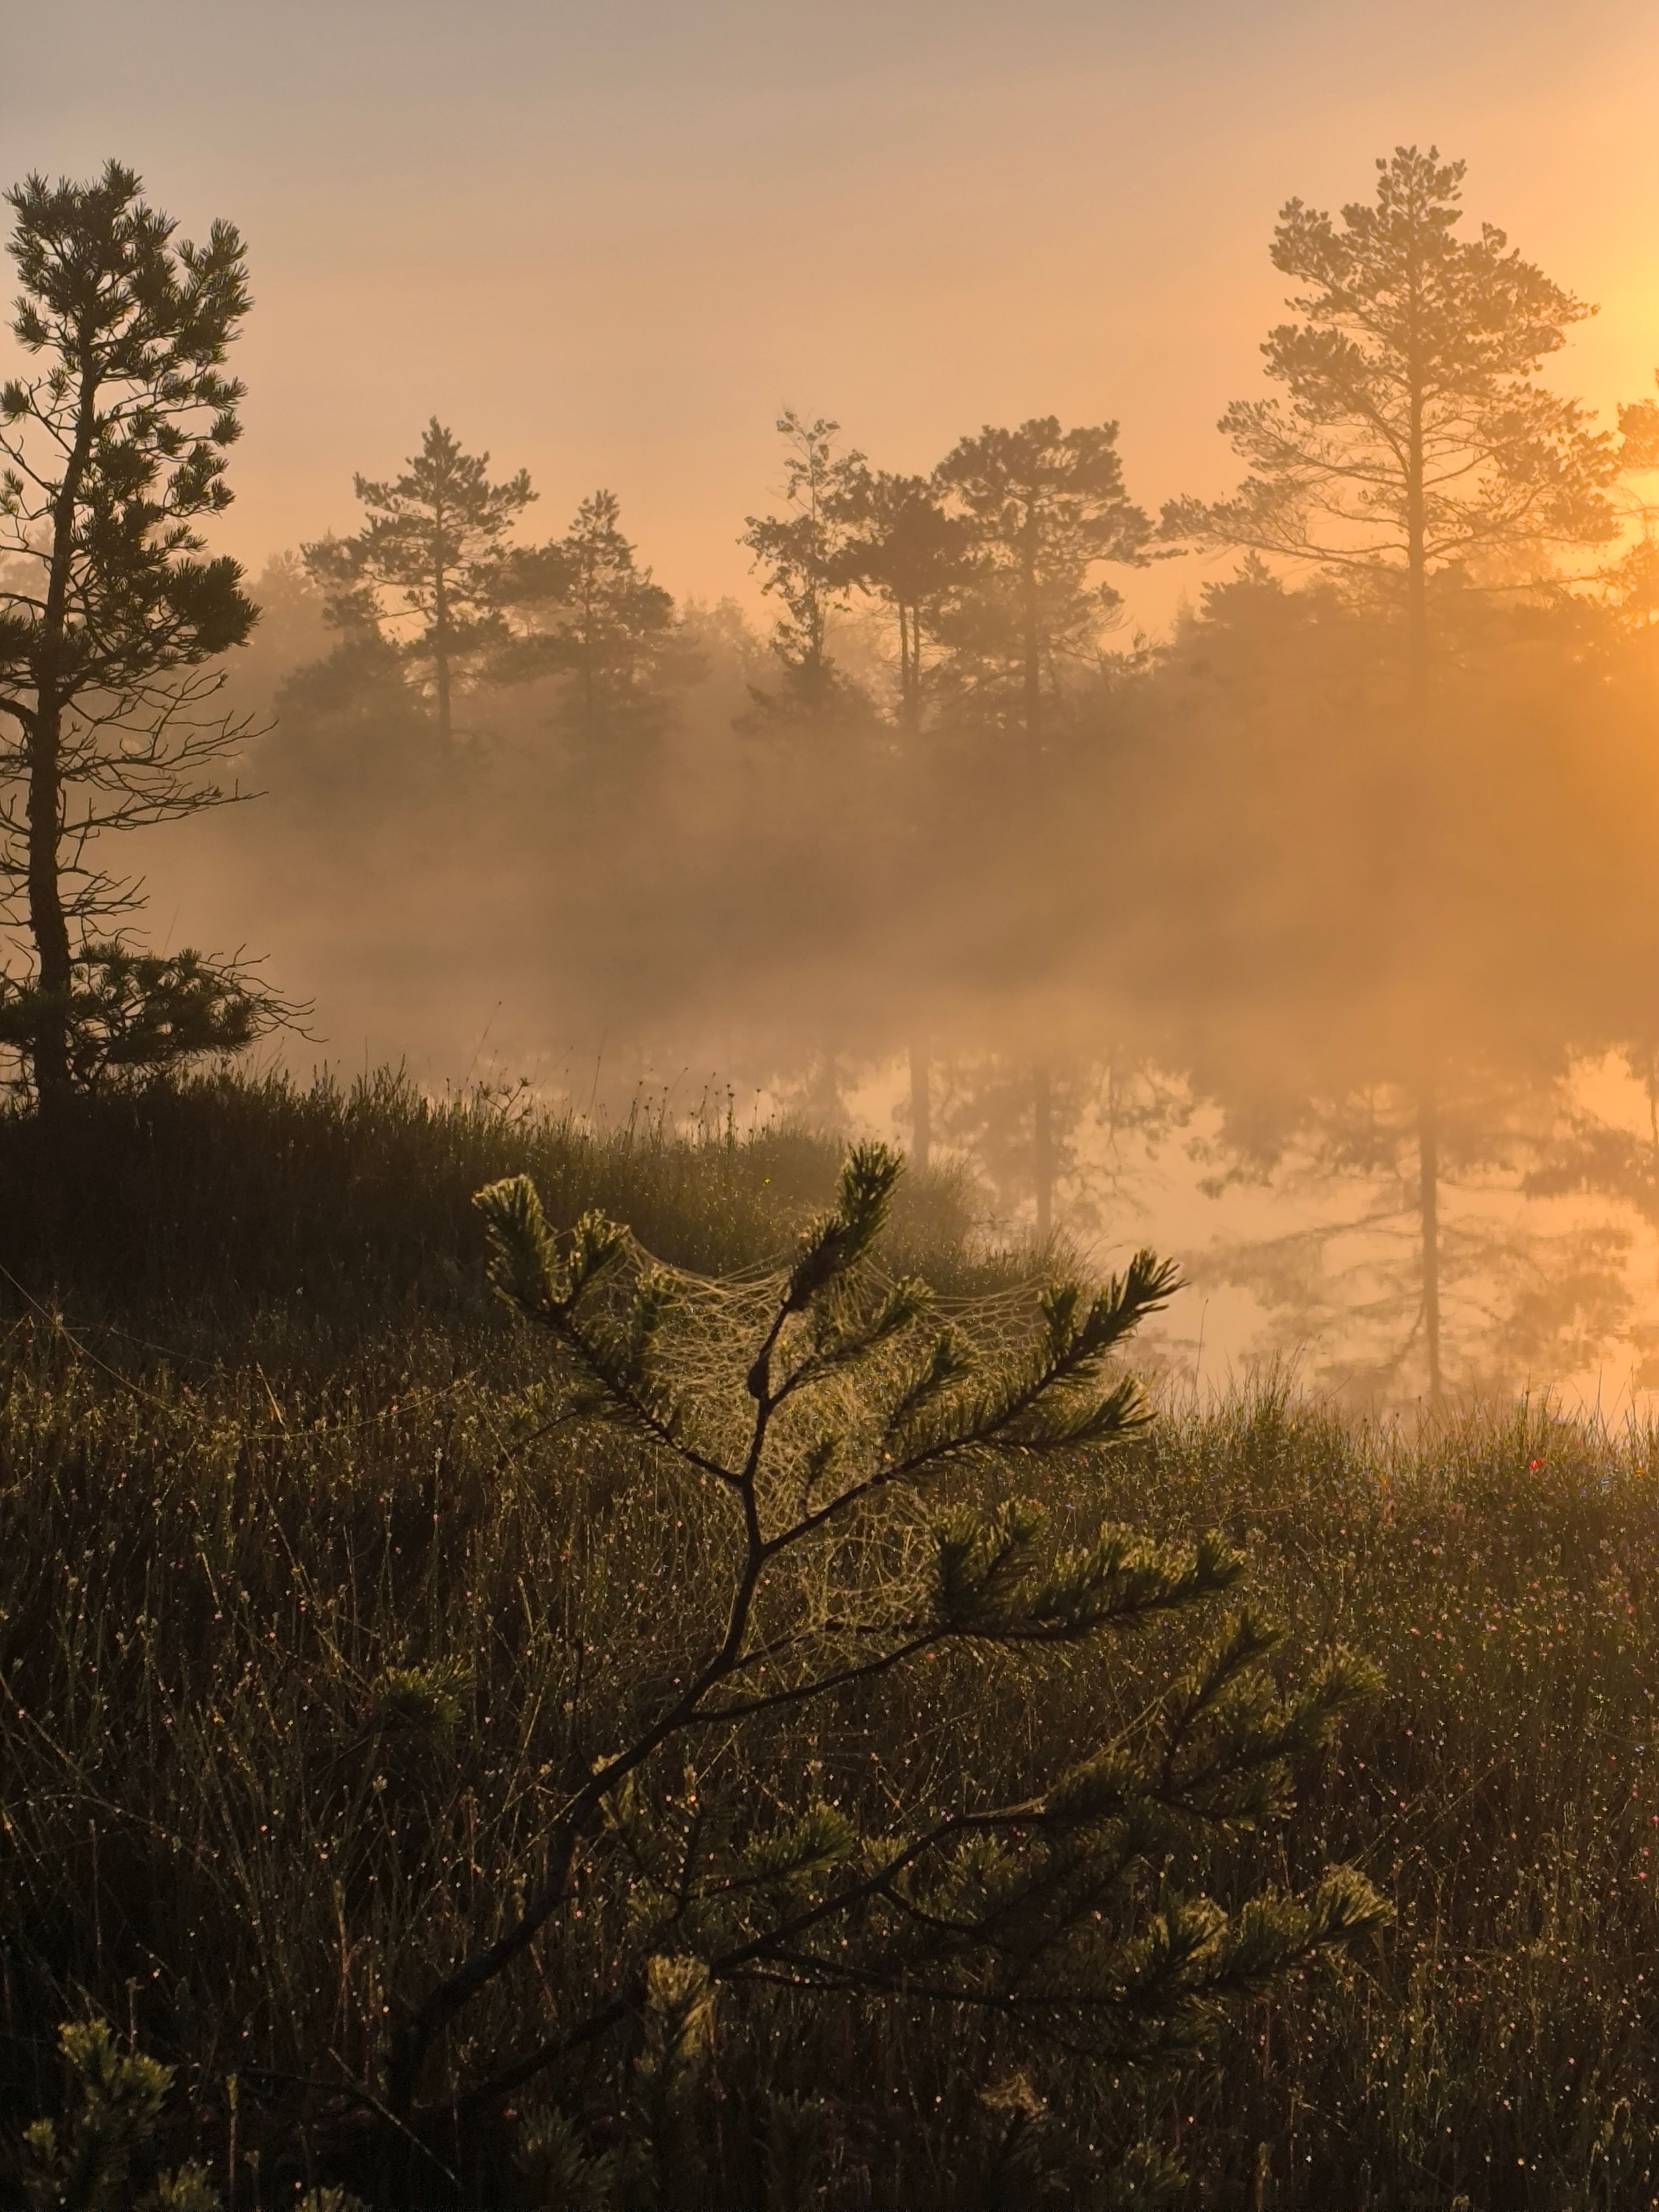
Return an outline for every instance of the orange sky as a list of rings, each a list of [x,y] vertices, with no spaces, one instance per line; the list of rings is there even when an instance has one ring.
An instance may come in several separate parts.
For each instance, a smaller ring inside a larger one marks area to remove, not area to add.
[[[964,430],[1037,412],[1121,422],[1132,491],[1146,504],[1230,479],[1214,417],[1256,384],[1258,345],[1281,290],[1264,251],[1279,204],[1292,193],[1324,206],[1369,194],[1372,157],[1405,140],[1469,160],[1468,205],[1603,311],[1575,340],[1560,375],[1600,406],[1648,389],[1659,352],[1659,12],[1607,0],[60,0],[5,9],[5,167],[86,173],[112,153],[134,163],[189,234],[223,213],[249,234],[257,303],[238,362],[252,390],[222,543],[248,560],[352,520],[350,472],[392,473],[434,410],[507,471],[526,464],[543,496],[533,526],[550,535],[595,484],[613,487],[645,556],[675,592],[747,591],[741,518],[767,502],[777,467],[770,423],[781,404],[828,413],[881,465],[925,469]],[[1181,582],[1166,570],[1141,608],[1155,617]]]

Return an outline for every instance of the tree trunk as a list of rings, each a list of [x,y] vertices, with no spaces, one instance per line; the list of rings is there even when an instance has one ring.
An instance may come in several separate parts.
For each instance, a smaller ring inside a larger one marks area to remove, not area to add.
[[[915,736],[921,726],[919,609],[908,609],[902,601],[898,608],[901,653],[900,672],[900,727],[907,736]]]
[[[65,638],[69,620],[70,577],[78,508],[97,428],[98,373],[88,365],[81,376],[75,441],[53,507],[52,560],[33,671],[35,711],[27,724],[28,921],[36,957],[36,984],[45,1000],[31,1042],[32,1073],[41,1113],[54,1114],[71,1093],[69,996],[72,976],[72,957],[61,882],[59,851],[64,803],[62,747]]]
[[[919,1042],[912,1042],[909,1055],[910,1103],[912,1131],[911,1159],[916,1168],[925,1172],[930,1164],[932,1129],[931,1125],[930,1064],[927,1047]]]
[[[435,574],[433,641],[439,732],[441,742],[447,746],[453,741],[452,696],[448,599],[446,572],[441,564]]]
[[[1040,629],[1036,586],[1035,548],[1028,544],[1024,555],[1024,729],[1034,799],[1039,799],[1042,779],[1042,714]]]
[[[1420,741],[1428,704],[1429,640],[1426,596],[1426,507],[1421,395],[1413,392],[1410,416],[1407,489],[1407,675],[1410,709],[1416,726],[1413,733]]]
[[[1443,1398],[1439,1247],[1439,1138],[1437,1097],[1433,1087],[1425,1085],[1418,1097],[1419,1203],[1421,1258],[1421,1308],[1430,1403],[1438,1405]]]
[[[1407,465],[1407,664],[1409,737],[1414,778],[1425,775],[1429,711],[1430,640],[1426,592],[1426,495],[1425,475],[1423,400],[1420,381],[1414,381],[1411,397]],[[1439,1234],[1439,1138],[1436,1089],[1432,1079],[1424,1079],[1418,1094],[1419,1194],[1422,1315],[1430,1402],[1437,1406],[1443,1397]],[[1419,787],[1419,805],[1413,809],[1419,826],[1432,822],[1432,786]],[[1437,841],[1431,830],[1427,848],[1417,855],[1423,877],[1432,885]],[[1427,1034],[1433,1020],[1425,1012],[1425,1052],[1433,1053]]]
[[[71,949],[61,888],[58,854],[62,806],[61,709],[50,702],[35,714],[27,733],[28,919],[36,958],[36,983],[44,999],[31,1042],[32,1073],[42,1113],[55,1113],[72,1088],[69,1045],[69,996],[72,976]]]
[[[1024,555],[1024,708],[1032,814],[1040,825],[1045,801],[1042,747],[1040,631],[1032,525]],[[1052,1234],[1054,1173],[1050,1078],[1047,1066],[1040,1063],[1033,1070],[1033,1171],[1036,1200],[1036,1225],[1038,1239],[1045,1243]]]
[[[1033,1153],[1036,1204],[1036,1232],[1040,1242],[1047,1242],[1052,1233],[1054,1172],[1051,1085],[1048,1066],[1041,1064],[1033,1072],[1034,1135]]]

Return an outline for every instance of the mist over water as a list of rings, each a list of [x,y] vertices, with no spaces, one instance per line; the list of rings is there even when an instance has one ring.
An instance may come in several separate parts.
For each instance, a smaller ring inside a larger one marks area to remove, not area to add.
[[[258,1048],[302,1077],[398,1066],[434,1092],[483,1085],[591,1115],[878,1131],[969,1179],[988,1239],[1062,1237],[1103,1265],[1144,1241],[1182,1254],[1192,1280],[1169,1357],[1212,1376],[1265,1357],[1367,1403],[1526,1386],[1644,1389],[1656,1336],[1655,817],[1650,243],[1607,210],[1640,200],[1626,109],[1648,47],[1619,11],[1506,10],[1503,41],[1412,8],[1380,56],[1358,10],[1158,11],[1045,3],[1022,30],[994,9],[843,13],[827,44],[765,9],[716,9],[696,39],[651,4],[598,18],[502,5],[464,40],[426,8],[312,27],[329,70],[313,78],[243,25],[223,63],[246,95],[237,140],[154,78],[148,179],[199,230],[210,209],[249,222],[256,304],[236,347],[252,392],[215,541],[245,560],[259,625],[225,661],[228,703],[249,723],[231,768],[252,799],[133,840],[149,945],[247,952],[306,1021]],[[1390,223],[1440,241],[1422,301],[1427,428],[1411,494]],[[29,117],[53,173],[121,118],[116,72],[100,61],[74,110]],[[409,125],[443,112],[436,171],[416,173]],[[1575,181],[1592,146],[1620,168],[1588,198]],[[433,524],[432,468],[462,488],[449,524]]]
[[[775,1116],[913,1141],[920,1085],[932,1159],[969,1174],[988,1237],[1034,1235],[1045,1171],[1051,1227],[1104,1264],[1143,1241],[1182,1254],[1195,1282],[1167,1348],[1177,1368],[1220,1383],[1260,1358],[1292,1358],[1306,1380],[1390,1401],[1420,1396],[1420,1173],[1413,1102],[1425,1048],[1440,1056],[1442,1268],[1448,1388],[1561,1385],[1620,1403],[1644,1357],[1653,1260],[1639,1140],[1648,1110],[1639,1031],[1656,929],[1647,878],[1654,670],[1646,634],[1601,587],[1477,603],[1479,623],[1422,744],[1406,744],[1387,653],[1389,617],[1293,579],[1214,581],[1158,641],[1103,623],[1092,653],[1060,665],[1037,775],[1004,702],[929,692],[918,732],[899,727],[895,623],[849,594],[826,633],[839,689],[809,713],[779,702],[791,669],[738,606],[676,605],[672,674],[644,723],[594,754],[571,724],[571,675],[459,688],[452,740],[437,744],[416,666],[357,684],[302,567],[288,558],[258,580],[265,622],[233,681],[265,732],[248,746],[246,778],[264,796],[152,842],[173,940],[257,947],[286,990],[313,1002],[306,1034],[264,1048],[301,1074],[398,1064],[434,1091],[497,1085],[614,1121],[640,1111],[739,1126]]]

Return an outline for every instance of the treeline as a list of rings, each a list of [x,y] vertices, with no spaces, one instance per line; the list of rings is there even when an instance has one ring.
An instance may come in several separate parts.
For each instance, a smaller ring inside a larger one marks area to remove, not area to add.
[[[242,245],[228,225],[183,246],[131,173],[13,191],[20,347],[40,370],[0,390],[8,568],[0,581],[0,726],[11,732],[1,826],[16,955],[0,988],[0,1041],[38,1104],[246,1044],[318,1001],[313,1031],[332,1055],[398,1053],[459,1077],[514,1066],[613,1105],[650,1075],[681,1109],[713,1079],[837,1125],[860,1085],[901,1085],[910,1149],[969,1157],[1001,1220],[1037,1234],[1116,1223],[1148,1147],[1184,1145],[1217,1190],[1250,1182],[1310,1200],[1295,1232],[1209,1259],[1278,1315],[1285,1340],[1335,1342],[1334,1379],[1389,1393],[1567,1373],[1619,1334],[1642,1350],[1628,1255],[1640,1223],[1659,1224],[1659,1139],[1589,1111],[1622,1066],[1627,1100],[1659,1100],[1652,732],[1659,570],[1639,493],[1659,464],[1659,406],[1635,402],[1607,432],[1541,374],[1587,310],[1487,225],[1464,235],[1461,165],[1402,148],[1338,216],[1289,203],[1271,245],[1291,299],[1263,347],[1270,397],[1237,403],[1220,427],[1243,472],[1231,497],[1135,503],[1110,424],[1038,418],[962,437],[926,475],[884,469],[823,420],[785,414],[780,498],[740,534],[775,620],[761,638],[733,605],[676,604],[641,559],[608,490],[542,540],[527,473],[502,475],[436,419],[398,477],[356,480],[361,525],[276,562],[252,589],[202,532],[225,505],[242,387],[223,368],[248,301]],[[150,875],[194,898],[205,868],[230,927],[274,951],[270,984],[241,963],[146,951],[126,933],[147,890],[103,863],[109,833],[178,820],[234,795],[228,761],[266,796]],[[1122,598],[1133,571],[1207,556],[1168,637],[1130,633]],[[1547,1209],[1547,1238],[1503,1200],[1522,1192],[1623,1206]]]
[[[1221,426],[1247,471],[1233,498],[1170,501],[1157,519],[1128,496],[1112,422],[1066,428],[1052,416],[962,438],[927,476],[879,468],[827,421],[784,415],[781,500],[742,532],[776,622],[763,641],[732,606],[675,605],[638,556],[611,494],[586,499],[564,535],[529,544],[526,475],[499,481],[438,422],[396,482],[357,481],[362,527],[312,544],[270,580],[309,662],[283,684],[261,769],[392,985],[432,1007],[459,971],[501,990],[503,1045],[605,1036],[618,1082],[644,1064],[738,1073],[834,1125],[846,1094],[878,1066],[908,1069],[908,1134],[972,1158],[1002,1216],[1047,1231],[1109,1218],[1149,1143],[1200,1144],[1210,1179],[1322,1194],[1317,1225],[1212,1259],[1276,1312],[1288,1340],[1341,1340],[1331,1371],[1352,1387],[1398,1392],[1568,1371],[1638,1326],[1626,1267],[1632,1228],[1588,1218],[1546,1236],[1494,1193],[1595,1190],[1655,1218],[1659,1151],[1584,1118],[1583,1070],[1619,1054],[1653,1096],[1659,908],[1652,894],[1655,568],[1636,493],[1659,453],[1653,403],[1623,409],[1615,437],[1538,378],[1584,309],[1487,228],[1460,238],[1462,167],[1407,149],[1379,166],[1376,196],[1333,218],[1291,203],[1272,247],[1297,295],[1263,349],[1278,398],[1233,406]],[[1125,635],[1121,586],[1147,562],[1227,549],[1163,641]]]

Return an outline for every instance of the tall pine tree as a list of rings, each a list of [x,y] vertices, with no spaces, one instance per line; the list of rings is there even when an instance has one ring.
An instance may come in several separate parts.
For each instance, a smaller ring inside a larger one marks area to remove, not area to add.
[[[1522,258],[1490,223],[1475,238],[1458,236],[1464,165],[1410,147],[1379,162],[1375,201],[1346,205],[1338,221],[1294,199],[1285,206],[1272,246],[1273,263],[1301,288],[1289,300],[1295,319],[1270,331],[1262,353],[1285,397],[1233,403],[1219,426],[1249,472],[1236,495],[1216,504],[1178,501],[1165,510],[1165,530],[1193,542],[1231,545],[1305,564],[1395,607],[1401,625],[1401,776],[1414,779],[1399,864],[1419,866],[1439,835],[1432,769],[1434,697],[1436,578],[1509,585],[1538,575],[1553,548],[1606,541],[1615,526],[1606,491],[1617,464],[1611,441],[1593,432],[1581,407],[1540,385],[1536,372],[1589,309]],[[1394,1071],[1414,1092],[1423,1346],[1430,1397],[1442,1394],[1439,1093],[1452,1041],[1438,1033],[1426,993],[1410,1067]]]
[[[178,818],[226,796],[204,772],[243,734],[235,720],[211,709],[224,678],[204,665],[246,639],[258,617],[234,559],[208,558],[198,524],[229,505],[226,457],[239,436],[242,387],[223,368],[249,301],[243,244],[234,226],[215,222],[204,246],[175,240],[175,222],[144,200],[137,173],[113,161],[89,185],[32,176],[5,196],[16,221],[9,246],[22,283],[12,330],[25,355],[41,366],[0,387],[0,547],[8,561],[0,595],[0,712],[15,734],[0,756],[10,787],[0,806],[5,867],[27,929],[33,974],[4,991],[3,1038],[21,1052],[42,1108],[51,1109],[122,1045],[134,1067],[246,1042],[276,1004],[191,954],[136,961],[118,944],[99,942],[95,925],[137,904],[136,888],[100,870],[90,854],[101,835]]]

